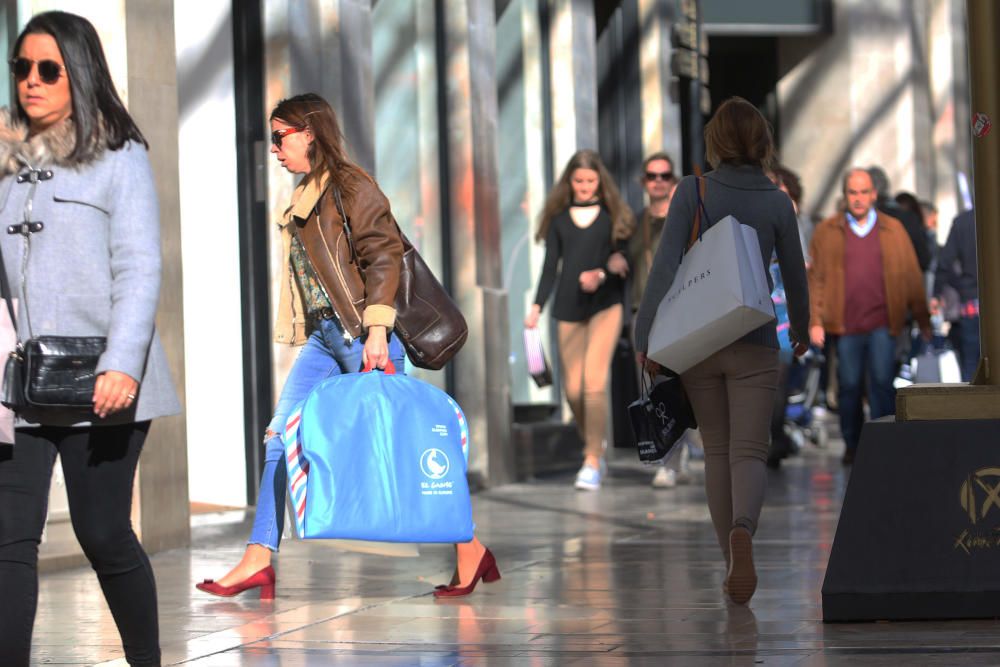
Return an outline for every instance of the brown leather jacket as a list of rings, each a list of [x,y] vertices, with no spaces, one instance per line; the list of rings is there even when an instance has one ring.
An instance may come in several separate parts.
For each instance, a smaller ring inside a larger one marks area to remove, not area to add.
[[[332,189],[325,189],[326,181],[298,187],[282,226],[285,252],[283,266],[287,267],[287,277],[282,281],[275,335],[277,342],[302,344],[306,338],[303,302],[289,264],[290,225],[296,225],[305,250],[345,332],[353,338],[360,337],[368,327],[382,325],[392,330],[395,320],[394,304],[402,258],[403,244],[387,198],[370,178],[358,182],[356,194],[343,202],[349,218],[353,241],[357,252],[357,265],[353,262],[341,218],[336,207]]]
[[[898,336],[906,321],[907,307],[924,332],[931,332],[923,278],[912,243],[902,223],[886,214],[878,213],[874,233],[879,233],[890,333]],[[844,213],[823,221],[816,228],[809,247],[812,261],[808,272],[811,313],[810,327],[822,325],[828,334],[844,334],[845,275],[844,270],[845,235],[848,230]]]

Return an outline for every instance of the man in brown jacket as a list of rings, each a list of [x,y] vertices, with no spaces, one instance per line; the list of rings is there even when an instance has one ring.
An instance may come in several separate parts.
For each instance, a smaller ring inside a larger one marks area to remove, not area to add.
[[[876,210],[874,206],[878,196],[869,174],[864,169],[853,169],[845,175],[843,187],[847,211],[823,221],[816,229],[810,245],[809,287],[811,307],[810,337],[813,345],[822,346],[826,335],[835,335],[838,364],[838,402],[842,435],[846,446],[843,462],[851,465],[858,445],[863,419],[862,405],[866,375],[871,419],[895,413],[895,393],[894,386],[896,339],[905,327],[908,307],[928,340],[931,331],[922,274],[909,236],[899,221]]]

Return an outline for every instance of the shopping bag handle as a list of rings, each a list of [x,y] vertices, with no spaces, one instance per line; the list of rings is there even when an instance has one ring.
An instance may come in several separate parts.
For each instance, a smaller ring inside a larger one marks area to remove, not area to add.
[[[694,169],[696,177],[697,183],[696,193],[697,197],[697,203],[694,221],[684,254],[689,251],[694,245],[696,241],[700,241],[708,225],[708,216],[704,204],[706,184],[705,178],[701,174],[701,169],[696,165]]]
[[[395,367],[391,359],[389,359],[385,368],[381,370],[386,374],[389,375],[394,375],[396,371]],[[362,370],[362,373],[370,372],[376,369],[368,361]]]

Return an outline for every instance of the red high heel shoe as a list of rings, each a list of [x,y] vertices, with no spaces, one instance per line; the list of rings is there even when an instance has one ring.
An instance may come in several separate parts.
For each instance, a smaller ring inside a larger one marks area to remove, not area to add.
[[[475,574],[469,585],[463,587],[450,585],[436,588],[433,593],[436,598],[447,597],[455,597],[464,596],[472,593],[480,579],[487,583],[492,583],[501,579],[501,575],[496,563],[496,561],[491,551],[487,548],[478,566]]]
[[[247,590],[260,587],[260,600],[273,600],[275,593],[275,570],[269,565],[242,581],[230,586],[223,586],[210,579],[206,579],[196,585],[196,589],[221,597],[231,597],[239,594]]]

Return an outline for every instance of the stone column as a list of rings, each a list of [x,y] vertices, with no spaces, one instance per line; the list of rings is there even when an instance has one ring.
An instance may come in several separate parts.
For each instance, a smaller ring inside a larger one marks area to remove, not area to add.
[[[673,49],[671,43],[671,30],[677,3],[672,0],[638,0],[640,32],[640,67],[642,110],[642,140],[644,157],[658,151],[665,151],[673,158],[675,174],[681,175],[682,148],[681,115],[676,77],[672,76],[670,66]]]
[[[446,0],[439,8],[437,27],[444,30],[444,78],[447,127],[446,160],[451,193],[449,226],[452,285],[461,286],[454,293],[468,320],[470,329],[469,340],[454,362],[456,396],[468,416],[473,444],[486,444],[472,450],[470,469],[485,476],[491,484],[503,483],[514,479],[513,453],[509,441],[511,418],[507,294],[502,281],[497,161],[497,125],[498,111],[495,54],[496,50],[494,3],[490,0]]]
[[[441,181],[437,78],[434,0],[418,0],[412,3],[380,2],[373,9],[373,68],[375,83],[375,133],[376,167],[379,184],[389,199],[399,225],[437,276],[443,277],[444,229],[441,210],[442,185]],[[447,373],[412,369],[412,374],[445,389]]]
[[[374,172],[375,163],[374,144],[374,84],[372,76],[372,29],[370,0],[335,0],[331,2],[288,2],[288,32],[294,37],[289,43],[291,74],[291,95],[314,91],[327,99],[336,111],[353,158],[367,171]]]
[[[593,1],[589,0],[543,0],[549,3],[549,46],[552,116],[553,150],[554,155],[552,181],[556,180],[572,155],[579,149],[598,149],[597,58],[596,31]]]
[[[163,256],[163,274],[157,326],[169,361],[171,374],[183,403],[185,382],[184,361],[184,339],[178,163],[178,114],[173,2],[169,0],[125,0],[129,109],[149,142],[151,159],[160,205],[160,221]],[[186,419],[184,414],[154,421],[139,468],[140,530],[143,544],[149,551],[159,551],[190,544],[190,513],[188,499],[188,468],[186,444]]]
[[[540,403],[557,404],[560,400],[557,384],[541,389],[529,378],[521,340],[524,316],[533,302],[544,256],[544,246],[534,240],[538,217],[548,192],[551,176],[546,168],[545,144],[546,140],[545,115],[543,101],[547,74],[544,70],[543,41],[540,8],[548,0],[522,0],[509,3],[497,23],[497,72],[499,95],[499,128],[504,141],[499,143],[499,165],[503,178],[499,181],[504,269],[504,284],[509,296],[511,393],[515,404]],[[539,322],[543,341],[550,341],[550,318],[544,317]],[[546,348],[552,364],[555,350],[547,343]]]

